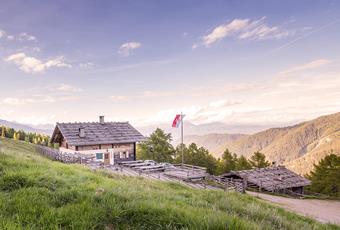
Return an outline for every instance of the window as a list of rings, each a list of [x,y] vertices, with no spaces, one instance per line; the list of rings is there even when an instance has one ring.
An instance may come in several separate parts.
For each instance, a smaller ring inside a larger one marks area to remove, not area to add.
[[[103,153],[96,153],[96,159],[99,160],[103,159]]]
[[[126,158],[126,152],[120,152],[120,158]]]

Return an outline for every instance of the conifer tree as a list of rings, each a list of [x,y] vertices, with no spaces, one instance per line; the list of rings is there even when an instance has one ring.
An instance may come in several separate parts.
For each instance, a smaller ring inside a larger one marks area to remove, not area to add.
[[[311,180],[312,184],[308,189],[314,192],[340,197],[340,157],[331,152],[331,154],[327,156],[323,159],[316,165],[314,165],[314,169],[307,177]]]
[[[265,156],[264,154],[257,151],[257,152],[254,153],[251,157],[249,161],[252,166],[252,167],[257,168],[262,168],[270,166],[270,164],[267,160],[266,162]]]

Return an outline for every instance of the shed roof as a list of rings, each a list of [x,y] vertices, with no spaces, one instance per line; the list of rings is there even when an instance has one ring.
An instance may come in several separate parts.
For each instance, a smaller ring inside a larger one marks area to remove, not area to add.
[[[234,175],[247,180],[247,181],[256,185],[268,191],[273,191],[278,189],[282,189],[296,187],[306,186],[310,184],[309,180],[295,173],[288,169],[283,166],[278,166],[276,167],[271,167],[255,169],[239,171],[232,171],[229,173],[223,175],[220,177],[230,177],[234,176]]]
[[[57,123],[51,138],[51,142],[58,143],[62,137],[65,138],[69,145],[78,146],[104,144],[129,143],[141,141],[146,138],[139,132],[130,124],[127,122],[106,122],[102,123],[98,122],[77,122],[75,123]],[[85,133],[85,137],[79,137],[79,128],[84,128]]]

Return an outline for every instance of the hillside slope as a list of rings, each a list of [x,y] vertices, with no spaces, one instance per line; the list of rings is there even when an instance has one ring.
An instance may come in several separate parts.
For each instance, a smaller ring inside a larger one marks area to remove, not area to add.
[[[216,191],[194,190],[175,183],[163,183],[135,177],[124,177],[99,171],[95,173],[80,165],[67,165],[51,161],[38,155],[31,144],[5,139],[0,139],[0,229],[340,229],[339,226],[321,224],[313,220],[290,213],[249,196],[235,193],[226,193],[222,191]]]
[[[305,122],[292,126],[281,128],[272,128],[252,135],[244,136],[233,142],[225,142],[218,146],[210,146],[209,150],[216,156],[220,157],[226,148],[240,155],[244,155],[248,157],[256,151],[260,151],[264,153],[269,160],[277,163],[286,165],[298,173],[303,174],[307,173],[313,168],[313,164],[316,163],[325,156],[332,150],[337,154],[340,154],[340,113],[336,113],[329,115],[320,117],[310,121]]]

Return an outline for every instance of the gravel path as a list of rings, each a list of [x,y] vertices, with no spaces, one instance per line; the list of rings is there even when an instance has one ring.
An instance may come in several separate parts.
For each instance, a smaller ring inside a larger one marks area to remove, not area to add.
[[[300,199],[288,198],[284,197],[252,192],[246,192],[250,195],[258,197],[262,199],[278,205],[288,210],[293,211],[305,216],[311,217],[323,223],[332,223],[340,225],[340,202],[338,201],[325,200],[305,199]]]

